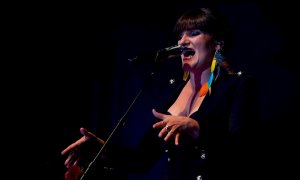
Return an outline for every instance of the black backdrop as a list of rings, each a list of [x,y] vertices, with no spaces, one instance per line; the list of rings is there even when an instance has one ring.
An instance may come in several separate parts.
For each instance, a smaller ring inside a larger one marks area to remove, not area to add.
[[[15,28],[11,28],[15,39],[12,44],[21,49],[13,53],[10,58],[13,69],[7,76],[13,78],[8,81],[13,89],[10,96],[13,109],[9,119],[12,124],[12,129],[25,135],[20,137],[25,145],[13,149],[26,159],[29,169],[23,176],[44,176],[40,179],[63,179],[64,168],[63,164],[64,158],[59,154],[68,144],[80,137],[79,127],[86,127],[101,137],[107,137],[116,123],[123,114],[143,82],[143,78],[147,71],[148,65],[134,66],[127,61],[128,57],[147,52],[151,53],[161,48],[176,44],[172,34],[172,29],[176,19],[185,11],[196,6],[209,5],[217,6],[227,15],[234,34],[232,49],[229,54],[232,64],[235,68],[257,76],[261,83],[261,107],[265,130],[261,145],[262,161],[258,163],[261,167],[262,177],[267,177],[288,179],[294,171],[288,162],[295,160],[296,131],[295,124],[297,120],[297,103],[299,99],[299,74],[296,63],[299,58],[296,46],[298,33],[295,28],[297,20],[295,5],[290,2],[252,1],[197,1],[187,0],[183,1],[151,1],[133,2],[129,1],[101,3],[97,4],[77,2],[63,3],[44,3],[33,6],[27,4],[25,10],[20,5],[21,13],[13,15]]]

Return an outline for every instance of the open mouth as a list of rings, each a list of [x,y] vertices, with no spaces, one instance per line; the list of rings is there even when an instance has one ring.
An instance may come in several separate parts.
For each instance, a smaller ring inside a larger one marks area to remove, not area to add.
[[[183,48],[182,52],[183,56],[187,58],[191,58],[195,53],[195,51],[193,49],[189,48],[185,48],[187,47]]]

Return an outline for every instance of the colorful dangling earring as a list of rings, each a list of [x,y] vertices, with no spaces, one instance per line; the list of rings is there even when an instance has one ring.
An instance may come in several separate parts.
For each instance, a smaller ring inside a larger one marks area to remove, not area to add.
[[[220,71],[220,65],[219,65],[223,60],[224,58],[220,52],[220,50],[216,50],[212,61],[211,68],[211,73],[209,78],[207,82],[203,84],[201,88],[200,89],[199,96],[201,97],[208,93],[211,94],[211,86],[213,81],[216,80],[219,75]],[[217,67],[217,74],[215,78],[214,76],[214,72]]]

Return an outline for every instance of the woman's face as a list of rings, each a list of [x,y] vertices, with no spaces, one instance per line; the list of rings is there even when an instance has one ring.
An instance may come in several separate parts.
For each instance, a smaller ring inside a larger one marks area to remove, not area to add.
[[[185,47],[185,48],[181,56],[182,60],[182,65],[184,69],[184,70],[193,71],[204,69],[210,67],[213,56],[216,49],[216,44],[213,39],[211,35],[204,33],[197,29],[193,29],[195,30],[188,30],[181,33],[178,41],[178,45]]]

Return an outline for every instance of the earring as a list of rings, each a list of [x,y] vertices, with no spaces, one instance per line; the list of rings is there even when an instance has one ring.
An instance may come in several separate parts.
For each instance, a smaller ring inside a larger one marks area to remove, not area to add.
[[[223,60],[224,58],[220,52],[220,49],[215,51],[215,54],[212,61],[211,68],[211,73],[207,82],[203,84],[201,88],[200,89],[199,96],[201,97],[208,93],[211,94],[211,86],[214,80],[216,80],[219,75],[220,69],[220,64]],[[217,68],[217,74],[215,77],[214,73],[216,68]]]
[[[184,82],[185,81],[187,80],[189,75],[189,71],[184,71],[183,78]]]
[[[218,68],[217,66],[217,71],[215,79],[219,78],[217,77],[219,76],[221,63],[223,63],[224,58],[225,59],[223,55],[221,53],[222,49],[220,49],[216,50],[213,60],[214,59],[215,61],[215,65],[214,63],[215,67],[217,64]],[[215,68],[214,66],[213,68]]]
[[[221,53],[221,49],[217,49],[219,50],[216,50],[214,57],[215,58],[217,59],[215,60],[219,63],[223,61],[224,59],[224,57]]]

